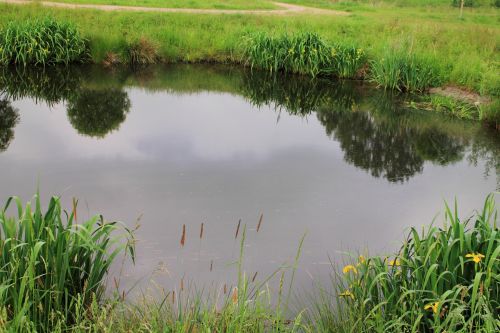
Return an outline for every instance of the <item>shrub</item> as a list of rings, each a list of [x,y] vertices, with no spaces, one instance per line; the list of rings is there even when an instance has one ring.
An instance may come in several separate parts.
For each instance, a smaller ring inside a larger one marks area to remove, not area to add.
[[[0,329],[24,332],[51,332],[59,323],[71,323],[93,302],[99,302],[104,292],[103,279],[114,259],[122,250],[128,250],[133,258],[134,254],[132,244],[128,241],[130,233],[126,228],[125,234],[113,236],[114,232],[121,227],[117,222],[108,223],[100,216],[96,216],[85,222],[76,224],[76,201],[70,214],[62,211],[59,197],[52,197],[46,211],[42,212],[39,195],[35,195],[34,207],[28,202],[24,209],[19,199],[15,197],[9,198],[4,208],[0,213],[0,315]],[[7,217],[7,210],[12,203],[16,205],[17,217]],[[67,219],[63,223],[63,212]]]
[[[500,232],[497,225],[497,214],[494,199],[491,195],[486,198],[483,210],[470,219],[460,221],[457,214],[457,206],[453,211],[446,205],[446,222],[442,228],[432,226],[421,233],[412,228],[400,251],[394,257],[388,258],[377,257],[367,258],[360,256],[358,262],[344,267],[343,275],[337,283],[340,310],[336,313],[341,315],[329,321],[340,327],[345,327],[339,331],[362,332],[494,332],[500,329],[499,313],[500,299]],[[331,314],[326,313],[327,318],[331,318]]]
[[[409,52],[393,49],[385,54],[383,58],[377,61],[372,61],[371,66],[371,80],[384,88],[389,89],[398,90],[404,92],[423,92],[428,88],[439,84],[439,70],[432,59]]]
[[[75,26],[69,23],[55,21],[54,19],[47,18],[43,20],[30,20],[23,22],[10,22],[4,30],[0,31],[0,64],[19,64],[24,66],[28,64],[43,65],[57,64],[59,63],[68,64],[72,62],[82,62],[88,58],[87,40],[81,36]]]

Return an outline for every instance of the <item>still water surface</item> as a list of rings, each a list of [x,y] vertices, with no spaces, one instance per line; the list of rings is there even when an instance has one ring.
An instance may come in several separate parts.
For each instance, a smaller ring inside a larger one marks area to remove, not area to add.
[[[0,78],[0,200],[4,201],[11,195],[18,195],[24,200],[30,199],[39,181],[42,197],[59,194],[68,208],[73,197],[79,198],[79,219],[100,212],[109,220],[121,220],[132,227],[139,220],[136,266],[126,263],[122,276],[123,286],[131,286],[137,281],[144,287],[151,278],[167,290],[178,288],[180,279],[200,285],[234,283],[239,246],[234,236],[239,219],[247,228],[245,263],[247,274],[262,279],[284,263],[291,263],[302,236],[306,234],[298,269],[297,284],[306,287],[313,281],[325,281],[331,271],[329,260],[342,261],[342,251],[370,249],[371,253],[389,253],[396,249],[408,227],[426,225],[442,210],[444,200],[458,199],[461,211],[465,216],[480,207],[485,196],[499,187],[500,138],[498,134],[476,124],[410,108],[405,100],[361,85],[293,77],[276,77],[224,67],[187,66],[155,67],[139,71],[105,70],[93,67],[36,71],[4,70]],[[185,247],[179,246],[183,224],[187,227]],[[255,229],[262,213],[263,218],[258,234]],[[199,237],[202,222],[204,226],[203,239]]]

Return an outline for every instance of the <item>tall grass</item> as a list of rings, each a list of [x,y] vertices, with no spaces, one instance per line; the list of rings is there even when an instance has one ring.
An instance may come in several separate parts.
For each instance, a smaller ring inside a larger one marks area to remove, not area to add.
[[[500,328],[500,232],[497,225],[497,212],[493,196],[489,195],[486,200],[483,209],[472,218],[461,221],[458,216],[456,203],[453,210],[446,204],[444,226],[440,228],[433,225],[419,233],[416,228],[412,228],[400,251],[391,258],[378,257],[366,258],[360,256],[358,260],[344,267],[342,275],[334,281],[337,297],[332,299],[326,298],[316,306],[313,318],[319,325],[318,332],[498,332]]]
[[[15,197],[9,198],[4,208],[0,213],[0,329],[22,332],[50,332],[62,324],[65,325],[77,321],[94,301],[98,303],[102,300],[104,289],[104,280],[110,266],[118,254],[126,250],[134,257],[133,244],[129,242],[130,232],[115,222],[109,223],[103,220],[102,216],[96,216],[83,223],[77,223],[76,201],[71,212],[62,211],[59,197],[52,197],[45,212],[42,211],[39,195],[35,195],[33,205],[28,202],[24,208],[19,198]],[[17,212],[17,216],[11,218],[8,214],[9,208]],[[113,235],[118,229],[125,232],[117,235]]]
[[[432,58],[416,54],[411,51],[400,49],[392,49],[386,51],[384,56],[381,59],[372,61],[370,66],[371,74],[371,80],[386,89],[390,89],[405,92],[422,92],[430,87],[438,85],[440,81],[439,69]]]
[[[293,35],[287,35],[273,36],[263,33],[257,33],[247,37],[244,49],[244,56],[245,62],[251,66],[273,72],[277,72],[281,71],[290,73],[307,74],[312,76],[325,75],[331,75],[342,78],[353,78],[359,69],[363,66],[365,59],[362,50],[351,46],[341,45],[332,45],[328,43],[315,33],[304,33]]]
[[[65,64],[84,61],[88,56],[87,40],[82,37],[74,25],[69,23],[57,21],[51,18],[40,19],[21,21],[11,21],[0,33],[0,64],[14,64],[25,65],[32,64],[36,65]]]

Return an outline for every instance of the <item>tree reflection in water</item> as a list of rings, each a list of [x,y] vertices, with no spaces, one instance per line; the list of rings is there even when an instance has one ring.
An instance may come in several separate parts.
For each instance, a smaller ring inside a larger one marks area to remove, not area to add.
[[[14,128],[18,122],[19,118],[18,111],[13,107],[9,101],[4,99],[0,99],[0,151],[5,151],[9,146],[11,142],[14,137]]]
[[[251,104],[258,107],[267,106],[279,111],[303,117],[314,114],[325,129],[327,135],[339,142],[347,162],[370,173],[373,177],[382,177],[391,182],[404,182],[422,171],[426,162],[443,165],[463,160],[469,150],[467,158],[471,164],[485,159],[487,174],[494,170],[500,180],[500,145],[498,133],[486,133],[479,125],[452,119],[438,114],[410,109],[404,99],[409,97],[396,96],[353,82],[322,79],[312,79],[308,77],[243,70],[231,67],[197,66],[151,67],[146,71],[134,72],[124,68],[108,71],[98,67],[83,68],[74,66],[67,68],[13,70],[4,68],[0,76],[0,93],[10,101],[28,97],[51,105],[62,102],[66,103],[68,119],[78,133],[101,139],[121,125],[130,111],[131,103],[124,89],[125,84],[142,87],[148,90],[182,94],[204,91],[224,92],[242,96]],[[2,100],[2,110],[0,122],[2,132],[0,149],[6,149],[13,136],[13,129],[19,117],[7,100]]]
[[[67,112],[69,120],[73,127],[81,134],[101,138],[110,132],[117,129],[125,119],[131,105],[127,93],[119,89],[107,88],[98,90],[94,89],[81,89],[68,101]]]

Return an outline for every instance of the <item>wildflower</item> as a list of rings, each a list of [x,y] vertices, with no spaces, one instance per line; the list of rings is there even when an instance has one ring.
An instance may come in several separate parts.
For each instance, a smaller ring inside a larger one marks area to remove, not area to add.
[[[359,263],[364,264],[366,262],[366,258],[362,255],[360,255],[359,258]]]
[[[424,306],[424,310],[431,310],[436,314],[438,310],[439,302],[433,302],[435,303],[430,303]]]
[[[478,253],[470,253],[465,255],[466,258],[472,258],[472,260],[476,263],[478,263],[482,261],[482,258],[486,257],[482,254]]]
[[[354,299],[354,295],[348,290],[345,291],[339,294],[340,297],[349,297],[353,299]]]
[[[355,275],[356,273],[357,275],[357,268],[356,270],[355,266],[351,265],[348,265],[344,267],[342,271],[343,271],[344,274],[346,274],[350,272],[351,271],[353,271]]]
[[[394,259],[396,260],[390,260],[389,262],[389,266],[400,266],[400,260],[398,259]]]

